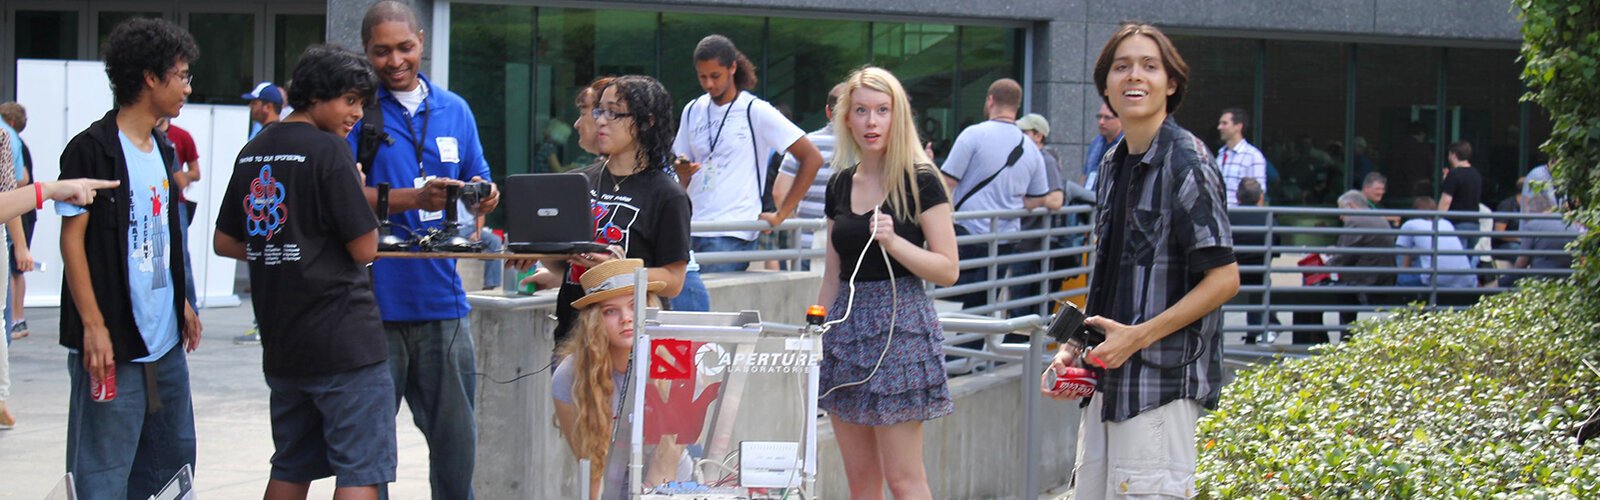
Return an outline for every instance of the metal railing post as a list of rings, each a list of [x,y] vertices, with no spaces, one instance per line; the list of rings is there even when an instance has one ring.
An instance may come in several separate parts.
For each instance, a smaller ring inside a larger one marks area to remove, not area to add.
[[[988,242],[989,249],[988,256],[990,260],[988,267],[988,279],[990,282],[999,279],[1000,273],[999,264],[995,261],[999,256],[1000,240],[996,237]],[[991,287],[986,291],[989,304],[995,304],[998,298],[998,287]],[[1000,217],[996,216],[990,216],[989,235],[994,236],[999,224]],[[995,317],[1001,317],[1000,311],[994,311],[990,314]]]
[[[1036,374],[1043,373],[1042,362],[1044,342],[1042,332],[1035,328],[1029,338],[1029,350],[1023,361],[1024,367],[1020,382],[1024,416],[1024,431],[1022,437],[1025,444],[1023,456],[1024,466],[1024,477],[1022,498],[1027,499],[1039,498],[1040,466],[1042,451],[1042,443],[1040,437],[1040,399],[1038,383]]]

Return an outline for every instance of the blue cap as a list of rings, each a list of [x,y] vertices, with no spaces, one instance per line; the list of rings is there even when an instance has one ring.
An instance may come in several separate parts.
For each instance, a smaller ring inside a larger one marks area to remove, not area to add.
[[[241,99],[252,100],[259,100],[274,103],[280,106],[285,104],[283,95],[279,87],[271,82],[261,82],[250,92],[241,95]]]

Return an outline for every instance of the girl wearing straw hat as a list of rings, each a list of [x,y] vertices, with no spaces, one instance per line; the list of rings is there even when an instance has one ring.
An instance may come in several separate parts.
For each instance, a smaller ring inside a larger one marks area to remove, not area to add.
[[[557,422],[573,454],[579,459],[590,459],[592,466],[589,484],[592,499],[627,499],[627,465],[630,453],[626,430],[613,432],[614,423],[626,423],[626,403],[617,405],[626,398],[621,389],[627,382],[627,369],[634,342],[635,271],[645,265],[641,259],[622,259],[603,262],[588,270],[581,278],[584,296],[573,302],[579,316],[569,338],[557,350],[563,358],[553,376],[552,387]],[[652,458],[644,478],[644,484],[656,484],[688,477],[691,465],[682,445],[665,441],[647,452]],[[646,284],[652,306],[659,302],[655,294],[665,288],[665,282],[652,280]]]

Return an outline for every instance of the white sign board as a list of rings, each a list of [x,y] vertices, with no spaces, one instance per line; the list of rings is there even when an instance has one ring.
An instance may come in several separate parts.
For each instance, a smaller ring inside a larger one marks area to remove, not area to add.
[[[199,151],[203,178],[184,193],[186,197],[197,204],[187,243],[193,269],[200,306],[227,307],[240,305],[240,300],[233,292],[236,261],[214,255],[212,247],[216,205],[226,187],[237,154],[247,141],[250,113],[245,105],[232,106],[188,104],[173,122],[191,133]],[[17,100],[28,110],[28,125],[22,136],[33,156],[35,177],[47,181],[60,178],[59,160],[66,143],[113,107],[113,99],[103,63],[96,61],[32,60],[17,60]],[[61,304],[61,287],[64,271],[60,251],[60,218],[49,203],[39,215],[31,250],[35,261],[43,263],[45,269],[29,274],[25,307],[55,307]]]

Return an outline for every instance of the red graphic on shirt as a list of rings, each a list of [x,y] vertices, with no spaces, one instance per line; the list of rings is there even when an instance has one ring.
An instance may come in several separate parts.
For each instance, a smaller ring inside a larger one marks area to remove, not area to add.
[[[694,393],[696,382],[690,379],[670,382],[667,399],[663,400],[660,390],[654,386],[646,386],[644,434],[646,443],[659,443],[663,435],[676,435],[675,443],[684,444],[699,442],[704,427],[709,406],[719,397],[721,382],[708,384],[697,397]]]
[[[155,187],[151,186],[152,195],[151,202],[152,200],[153,211],[152,215],[159,217],[161,214],[161,209],[162,207],[159,193]]]

